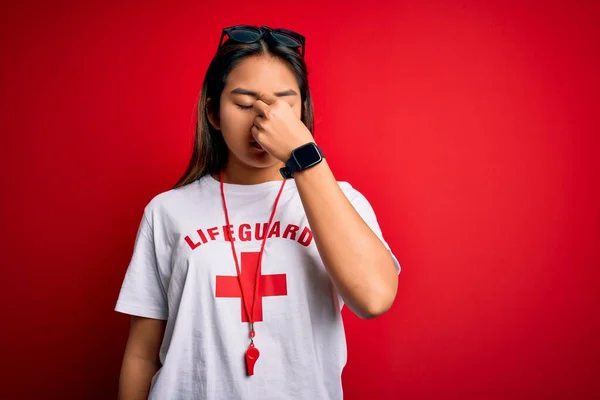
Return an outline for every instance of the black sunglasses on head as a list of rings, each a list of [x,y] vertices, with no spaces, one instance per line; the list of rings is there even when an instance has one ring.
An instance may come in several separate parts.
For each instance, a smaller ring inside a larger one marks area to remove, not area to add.
[[[290,30],[278,28],[274,29],[265,26],[259,27],[248,25],[237,25],[229,27],[223,29],[219,44],[219,49],[223,44],[223,39],[226,34],[231,40],[241,43],[254,43],[264,38],[272,41],[279,45],[296,49],[301,48],[300,53],[302,57],[304,56],[305,40],[304,36],[296,32]]]

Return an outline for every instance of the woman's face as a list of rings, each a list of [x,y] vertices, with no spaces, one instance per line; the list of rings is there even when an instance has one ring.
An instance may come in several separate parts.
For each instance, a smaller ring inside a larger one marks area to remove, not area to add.
[[[290,105],[300,120],[302,104],[299,87],[293,74],[282,60],[266,55],[255,57],[247,57],[230,72],[225,86],[221,95],[219,119],[211,118],[211,122],[216,128],[221,130],[225,141],[229,149],[229,162],[234,162],[246,168],[262,169],[281,165],[281,163],[257,145],[251,132],[254,120],[257,115],[252,105],[263,92],[279,97]]]

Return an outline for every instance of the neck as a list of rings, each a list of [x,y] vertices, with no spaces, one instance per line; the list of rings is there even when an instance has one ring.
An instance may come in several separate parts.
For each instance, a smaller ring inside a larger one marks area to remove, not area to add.
[[[240,166],[229,162],[223,171],[223,179],[224,183],[248,185],[258,184],[271,181],[279,181],[284,180],[279,171],[283,164],[279,164],[265,168],[253,168],[246,166]],[[219,174],[215,174],[214,178],[219,181]]]

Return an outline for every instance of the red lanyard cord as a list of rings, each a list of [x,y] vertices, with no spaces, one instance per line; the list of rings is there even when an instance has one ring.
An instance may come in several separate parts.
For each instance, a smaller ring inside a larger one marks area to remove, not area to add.
[[[234,243],[235,238],[229,237],[230,241],[241,293],[243,303],[250,325],[250,337],[252,342],[255,335],[254,326],[254,315],[256,302],[256,298],[258,293],[259,282],[259,278],[261,274],[262,258],[265,246],[271,225],[276,212],[277,206],[286,182],[284,179],[275,200],[268,224],[266,231],[265,231],[259,255],[255,278],[254,291],[252,302],[251,311],[247,303],[241,279],[241,271],[238,260],[237,254]],[[228,228],[231,227],[224,189],[223,174],[221,170],[220,175],[220,185],[225,217]]]

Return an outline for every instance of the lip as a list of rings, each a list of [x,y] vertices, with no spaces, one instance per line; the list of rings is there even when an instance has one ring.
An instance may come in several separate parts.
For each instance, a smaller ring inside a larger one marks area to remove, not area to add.
[[[250,146],[256,149],[261,150],[265,150],[258,144],[259,143],[255,141],[251,141],[250,144]]]

